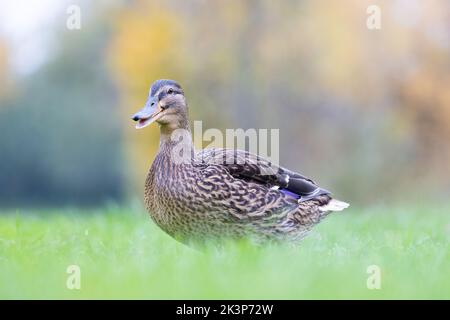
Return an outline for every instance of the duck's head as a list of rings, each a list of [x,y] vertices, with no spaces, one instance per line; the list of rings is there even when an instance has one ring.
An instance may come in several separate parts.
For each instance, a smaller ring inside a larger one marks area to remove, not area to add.
[[[156,81],[152,84],[146,104],[141,110],[132,116],[132,119],[137,122],[136,127],[137,129],[141,129],[149,125],[154,122],[156,122],[162,126],[167,126],[173,129],[186,127],[188,110],[183,90],[177,82],[173,80],[162,79]]]

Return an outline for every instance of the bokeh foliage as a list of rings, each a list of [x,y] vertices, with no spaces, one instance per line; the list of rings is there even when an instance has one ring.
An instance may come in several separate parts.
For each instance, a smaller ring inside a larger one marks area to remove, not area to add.
[[[280,128],[281,164],[313,177],[322,185],[347,201],[372,202],[445,199],[450,190],[450,92],[450,35],[449,2],[444,0],[418,1],[376,1],[382,11],[382,30],[368,30],[366,8],[373,3],[367,0],[325,1],[199,1],[145,1],[139,0],[97,5],[82,2],[82,12],[88,12],[89,22],[78,32],[60,31],[53,58],[36,73],[15,80],[0,108],[1,145],[0,174],[1,201],[15,197],[22,203],[33,197],[49,202],[72,200],[76,203],[108,198],[117,199],[141,197],[143,180],[158,147],[158,127],[135,131],[129,117],[144,104],[150,84],[158,78],[174,78],[184,85],[191,111],[191,120],[204,120],[203,128]],[[0,44],[0,65],[9,59]],[[7,79],[4,68],[0,70],[0,83]]]
[[[0,175],[0,203],[4,205],[61,205],[65,204],[80,205],[89,205],[103,203],[110,200],[122,200],[124,192],[122,152],[121,148],[122,132],[116,107],[117,95],[103,60],[103,49],[107,34],[105,30],[93,27],[89,33],[76,34],[65,32],[56,57],[43,68],[16,83],[13,93],[3,98],[0,110],[1,144]]]

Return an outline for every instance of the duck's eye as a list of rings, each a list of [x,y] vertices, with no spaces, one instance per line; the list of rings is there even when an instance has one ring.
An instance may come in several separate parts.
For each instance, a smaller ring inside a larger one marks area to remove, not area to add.
[[[171,88],[169,89],[168,89],[167,93],[169,94],[173,94],[174,92],[172,88]]]

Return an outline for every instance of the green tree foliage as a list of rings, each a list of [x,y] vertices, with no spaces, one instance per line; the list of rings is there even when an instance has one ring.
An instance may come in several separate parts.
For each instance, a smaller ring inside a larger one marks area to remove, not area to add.
[[[103,63],[103,48],[108,34],[99,26],[92,26],[88,32],[73,33],[67,32],[61,34],[61,42],[55,58],[35,73],[17,84],[20,88],[15,99],[3,104],[0,110],[0,148],[1,152],[0,165],[0,202],[4,205],[19,203],[23,205],[30,203],[63,204],[98,204],[110,199],[122,199],[123,193],[121,150],[122,132],[116,106],[117,95]]]

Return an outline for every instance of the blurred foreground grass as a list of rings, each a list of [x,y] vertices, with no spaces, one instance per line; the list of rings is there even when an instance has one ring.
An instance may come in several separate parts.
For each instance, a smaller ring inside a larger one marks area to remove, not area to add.
[[[355,208],[344,213],[332,215],[321,224],[298,247],[274,245],[262,248],[256,248],[247,243],[231,243],[221,250],[209,249],[204,253],[200,253],[174,241],[155,226],[142,209],[109,207],[103,210],[84,210],[3,212],[0,216],[0,298],[51,298],[98,298],[193,299],[236,298],[273,299],[358,298],[362,299],[401,298],[450,298],[450,207],[423,208],[381,207],[358,212]],[[376,264],[382,269],[382,287],[379,291],[366,289],[367,267]],[[66,289],[68,265],[78,265],[81,269],[81,290]]]

